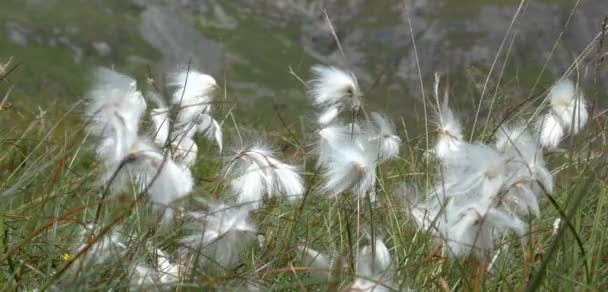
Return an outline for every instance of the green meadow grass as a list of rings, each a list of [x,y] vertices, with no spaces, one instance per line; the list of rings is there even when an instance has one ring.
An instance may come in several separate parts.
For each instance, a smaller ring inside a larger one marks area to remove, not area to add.
[[[606,177],[608,145],[604,139],[608,129],[604,116],[591,120],[585,130],[565,143],[565,151],[546,154],[546,159],[556,178],[556,190],[550,197],[542,198],[542,218],[530,220],[527,236],[522,239],[508,237],[497,247],[506,246],[493,273],[480,272],[480,263],[445,258],[440,252],[438,240],[417,229],[407,214],[408,202],[433,183],[436,165],[425,153],[435,137],[430,133],[426,137],[423,115],[418,111],[419,119],[403,122],[399,133],[403,140],[400,159],[380,166],[376,202],[358,201],[347,193],[331,199],[322,197],[315,192],[316,173],[314,157],[309,148],[313,134],[302,125],[300,117],[290,115],[282,117],[284,125],[275,116],[275,129],[258,133],[276,145],[284,161],[303,166],[308,189],[304,199],[290,203],[281,199],[270,200],[253,215],[260,241],[242,254],[242,264],[233,270],[194,269],[180,277],[181,282],[174,289],[181,291],[208,289],[241,290],[255,283],[270,291],[323,290],[337,291],[345,287],[353,280],[353,269],[334,271],[337,277],[327,284],[311,278],[296,249],[302,242],[326,254],[334,256],[351,268],[358,245],[366,244],[366,233],[383,238],[391,253],[395,288],[428,291],[502,290],[601,291],[608,288],[607,209],[608,186]],[[183,234],[181,216],[169,226],[158,226],[159,214],[147,208],[135,191],[113,196],[104,196],[103,186],[99,186],[100,167],[92,150],[93,140],[87,136],[80,118],[81,104],[75,103],[67,107],[50,107],[45,115],[20,111],[5,104],[0,112],[0,139],[2,147],[0,155],[0,287],[4,290],[58,289],[63,291],[90,290],[128,290],[128,264],[137,261],[152,261],[151,249],[158,247],[175,256],[179,246],[178,240]],[[127,244],[127,251],[101,265],[80,269],[73,263],[80,256],[73,251],[81,239],[80,230],[94,221],[100,227],[96,236],[117,225]],[[199,162],[195,168],[196,187],[191,198],[175,204],[179,211],[192,209],[196,198],[222,198],[224,186],[218,175],[223,159],[212,145],[200,141]],[[501,112],[503,105],[516,98],[505,93],[495,95],[497,105],[490,109],[486,103],[476,127],[476,140],[487,140],[498,122],[491,117]],[[474,111],[464,104],[457,108],[470,130]],[[570,225],[553,234],[553,220],[564,215]],[[223,124],[228,137],[235,137],[237,127],[227,118]],[[0,96],[11,86],[1,75]],[[535,104],[517,110],[525,113],[539,104]]]

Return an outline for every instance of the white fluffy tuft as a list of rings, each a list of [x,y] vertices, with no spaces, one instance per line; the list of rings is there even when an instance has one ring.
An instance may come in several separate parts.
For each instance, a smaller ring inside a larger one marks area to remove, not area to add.
[[[317,65],[311,68],[314,77],[309,83],[309,94],[313,99],[315,105],[325,107],[334,106],[340,104],[347,104],[354,109],[360,108],[360,98],[361,94],[356,78],[350,73],[346,72],[334,67]]]
[[[261,145],[257,145],[251,147],[245,148],[237,152],[230,162],[225,171],[226,176],[232,177],[231,188],[236,195],[238,203],[247,203],[252,205],[257,208],[265,195],[271,196],[275,194],[284,194],[290,199],[298,199],[304,192],[304,188],[303,181],[296,167],[284,163],[273,157],[273,153],[267,146]]]
[[[203,262],[216,264],[223,268],[228,269],[233,267],[238,263],[241,252],[255,241],[255,228],[248,220],[249,209],[241,207],[231,207],[223,204],[213,205],[208,212],[198,212],[189,214],[191,222],[186,225],[186,229],[190,235],[181,239],[180,243],[187,247],[188,252],[200,250],[207,260]]]

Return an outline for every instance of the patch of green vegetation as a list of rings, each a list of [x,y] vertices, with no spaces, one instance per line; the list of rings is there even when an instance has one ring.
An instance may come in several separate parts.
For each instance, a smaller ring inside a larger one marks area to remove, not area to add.
[[[96,66],[113,66],[122,71],[133,74],[147,72],[146,67],[158,58],[158,53],[139,36],[138,27],[137,7],[120,0],[100,1],[59,0],[46,3],[42,2],[33,4],[29,1],[7,0],[0,3],[0,17],[4,24],[11,23],[23,29],[28,44],[24,46],[15,45],[5,38],[0,41],[0,55],[6,58],[13,57],[15,62],[23,64],[17,70],[15,77],[19,80],[22,96],[18,96],[20,101],[22,97],[31,98],[37,102],[44,101],[54,101],[70,103],[81,96],[88,85],[90,69]],[[112,51],[106,56],[99,56],[92,45],[96,42],[106,42]],[[134,62],[130,59],[136,56],[139,61]]]
[[[286,29],[278,31],[270,31],[261,25],[259,21],[249,16],[241,15],[232,3],[226,2],[221,4],[228,15],[235,18],[238,23],[238,29],[223,29],[213,25],[196,20],[195,24],[207,36],[222,43],[224,49],[227,55],[237,58],[226,65],[225,70],[226,78],[225,82],[231,96],[244,105],[235,110],[245,116],[252,125],[261,125],[270,126],[278,121],[275,110],[278,102],[279,108],[286,107],[280,112],[292,122],[298,122],[296,118],[302,111],[302,107],[306,106],[307,101],[303,95],[304,85],[289,73],[291,67],[295,73],[304,79],[308,79],[308,69],[316,63],[315,59],[306,53],[302,47],[292,40],[298,39],[297,25],[288,25]],[[252,88],[235,88],[232,83],[251,84]],[[241,109],[255,107],[255,115]],[[272,92],[270,96],[266,95],[261,90]],[[255,100],[251,100],[250,96],[255,96]]]
[[[226,30],[211,26],[207,26],[199,21],[198,26],[208,36],[222,43],[227,53],[242,58],[242,64],[236,64],[235,77],[251,82],[260,83],[271,89],[281,89],[299,87],[299,82],[288,73],[290,65],[296,72],[307,71],[309,67],[315,63],[314,59],[310,56],[296,43],[291,40],[297,39],[297,32],[288,30],[270,31],[262,26],[256,19],[238,14],[231,3],[224,3],[224,7],[227,12],[238,21],[238,28],[233,30]],[[233,68],[227,68],[228,74]]]
[[[471,44],[477,43],[477,41],[485,36],[485,33],[456,30],[450,30],[447,35],[446,47],[453,48],[465,49],[469,48]]]
[[[88,64],[83,62],[79,64],[74,62],[72,52],[63,48],[51,48],[37,45],[19,46],[5,40],[0,40],[0,56],[14,56],[14,62],[21,64],[10,77],[9,80],[14,83],[15,90],[11,98],[18,101],[29,101],[43,105],[48,105],[49,101],[63,100],[73,102],[77,97],[84,90],[88,80],[87,76]]]
[[[353,16],[354,23],[352,25],[364,27],[370,29],[375,29],[384,28],[392,25],[396,25],[402,23],[401,18],[404,12],[398,9],[393,9],[393,6],[385,3],[372,1],[366,1],[364,8],[360,11],[361,15]],[[344,5],[348,5],[346,2]]]

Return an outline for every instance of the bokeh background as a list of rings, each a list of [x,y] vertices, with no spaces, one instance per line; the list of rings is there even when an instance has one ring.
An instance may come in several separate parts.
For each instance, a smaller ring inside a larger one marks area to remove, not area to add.
[[[366,94],[368,107],[408,120],[420,118],[422,94],[419,77],[421,71],[427,96],[435,72],[441,72],[457,108],[473,107],[477,104],[489,70],[502,46],[488,84],[494,94],[504,97],[500,102],[507,106],[519,99],[541,94],[553,80],[561,75],[601,31],[602,22],[608,13],[608,0],[533,0],[524,2],[511,30],[509,28],[521,2],[515,0],[165,0],[1,0],[0,5],[0,58],[4,61],[13,56],[12,65],[19,65],[7,81],[12,90],[10,101],[12,109],[24,117],[36,115],[40,108],[63,107],[81,98],[89,84],[91,69],[98,66],[112,67],[136,77],[143,82],[147,76],[159,77],[189,62],[196,68],[214,75],[227,89],[220,94],[238,105],[240,122],[255,127],[271,127],[277,120],[268,118],[269,114],[280,110],[290,117],[306,114],[307,108],[303,85],[296,76],[308,79],[310,65],[321,63],[338,65],[355,71]],[[597,70],[600,53],[590,53],[578,63],[575,78],[590,89],[592,103],[602,102],[607,83],[605,70]],[[330,19],[343,48],[344,56],[335,42],[324,11]],[[413,38],[419,51],[416,59]]]

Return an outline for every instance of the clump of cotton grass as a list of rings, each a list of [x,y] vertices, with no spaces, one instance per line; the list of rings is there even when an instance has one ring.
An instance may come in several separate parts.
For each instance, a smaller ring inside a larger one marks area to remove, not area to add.
[[[322,187],[321,192],[331,196],[335,196],[346,191],[352,191],[356,196],[363,197],[368,195],[373,199],[378,163],[397,157],[401,141],[399,137],[394,134],[393,129],[385,118],[378,114],[372,113],[373,120],[361,127],[357,126],[342,126],[334,125],[319,131],[320,139],[318,149],[319,156],[318,163],[321,168]]]
[[[464,258],[471,256],[480,258],[493,249],[497,240],[510,233],[522,237],[526,228],[525,217],[529,215],[540,216],[538,201],[542,189],[550,193],[553,188],[553,179],[544,162],[541,148],[523,126],[502,127],[497,134],[495,146],[479,143],[467,143],[458,138],[456,147],[443,147],[444,151],[435,152],[440,161],[440,169],[438,181],[434,188],[427,196],[427,200],[411,210],[412,217],[420,227],[431,228],[434,234],[440,236],[444,243],[444,250],[452,256]],[[436,147],[447,144],[445,139],[451,139],[452,135],[447,138],[440,135]],[[450,127],[459,131],[461,127]],[[458,122],[451,121],[452,126]]]
[[[356,262],[356,275],[354,281],[345,291],[393,291],[392,286],[392,274],[388,272],[391,264],[391,257],[388,249],[384,243],[380,238],[372,239],[372,244],[362,247]]]
[[[180,266],[172,262],[167,254],[160,249],[156,249],[155,253],[156,255],[156,265],[150,265],[143,263],[135,265],[132,270],[130,276],[130,286],[131,290],[151,289],[158,285],[164,286],[176,283],[179,281]]]
[[[445,246],[447,251],[457,257],[467,257],[472,254],[480,257],[486,252],[493,249],[496,236],[510,230],[521,236],[523,234],[525,223],[509,211],[504,209],[500,203],[501,195],[507,181],[507,175],[505,166],[506,158],[489,146],[481,144],[462,144],[457,151],[450,152],[444,159],[442,180],[437,187],[437,198],[444,198],[438,206],[445,206],[439,217],[439,232],[446,244]]]
[[[174,91],[172,98],[172,103],[179,108],[175,122],[176,131],[176,135],[191,136],[193,131],[202,133],[209,138],[215,139],[221,152],[222,144],[222,132],[218,122],[210,115],[211,111],[212,93],[217,88],[217,84],[214,78],[209,75],[196,71],[184,71],[176,74],[173,79],[171,85],[178,87]]]
[[[354,112],[360,108],[361,104],[361,92],[357,80],[353,74],[334,67],[318,65],[312,67],[313,78],[308,84],[308,94],[313,100],[313,104],[319,109],[318,123],[323,126],[331,124],[340,114],[344,109],[348,109]]]
[[[531,213],[537,217],[540,217],[540,208],[538,202],[545,192],[550,194],[553,192],[554,184],[553,176],[547,168],[544,160],[542,147],[523,125],[511,127],[504,127],[500,128],[496,135],[496,147],[502,154],[506,156],[506,166],[509,176],[506,184],[513,187],[509,188],[502,201],[513,211],[521,215],[526,215]]]
[[[90,119],[88,128],[90,134],[99,139],[96,149],[97,156],[103,165],[102,183],[109,184],[112,193],[120,193],[128,190],[133,184],[139,192],[145,192],[153,204],[164,209],[173,201],[183,197],[192,191],[193,179],[189,169],[166,156],[146,138],[138,136],[140,121],[146,108],[146,103],[134,80],[126,76],[107,69],[98,69],[95,74],[96,80],[95,84],[87,96],[86,116]],[[170,216],[171,212],[164,214]]]
[[[185,227],[185,231],[188,235],[180,239],[179,243],[183,246],[182,253],[192,259],[200,257],[205,265],[214,264],[224,269],[232,269],[239,261],[241,253],[248,247],[252,246],[256,239],[255,235],[256,229],[249,221],[249,209],[242,206],[230,206],[223,204],[211,204],[209,210],[205,211],[191,212],[187,214],[188,222]]]
[[[346,191],[350,191],[358,197],[370,196],[373,200],[375,196],[374,189],[378,164],[397,157],[401,140],[395,133],[395,127],[386,117],[378,113],[371,113],[368,120],[360,122],[353,119],[361,106],[361,92],[354,74],[332,67],[316,66],[312,68],[314,77],[309,83],[308,92],[319,112],[319,123],[318,140],[316,150],[318,157],[317,164],[321,169],[321,175],[322,185],[319,191],[330,196],[335,196]],[[348,123],[341,121],[339,114],[343,108],[349,108],[353,111]]]
[[[236,195],[237,204],[249,205],[249,208],[258,208],[265,196],[271,196],[279,194],[284,194],[288,199],[292,200],[300,198],[305,191],[302,177],[299,175],[297,167],[285,163],[275,158],[272,150],[267,146],[263,144],[255,144],[252,146],[244,147],[236,151],[227,164],[224,171],[225,176],[231,179],[230,186],[231,191]]]
[[[363,197],[373,190],[376,178],[377,161],[378,155],[371,151],[366,151],[365,147],[368,143],[363,144],[355,143],[348,141],[339,141],[327,156],[327,160],[321,162],[321,173],[322,183],[321,192],[331,196],[335,196],[349,190],[353,192],[356,196]]]
[[[218,87],[215,79],[209,75],[193,70],[188,70],[174,74],[168,86],[174,89],[171,99],[171,104],[177,113],[174,120],[170,119],[169,113],[171,108],[165,105],[161,98],[157,98],[158,108],[151,111],[151,119],[153,123],[155,142],[161,146],[171,146],[174,159],[181,162],[190,167],[195,164],[198,152],[198,147],[194,140],[196,134],[200,133],[210,140],[215,140],[221,152],[223,145],[223,134],[220,124],[211,116],[213,91]]]
[[[560,80],[554,84],[550,90],[548,97],[550,105],[549,111],[542,116],[537,122],[537,129],[540,143],[547,148],[556,148],[566,134],[577,134],[587,123],[589,116],[587,106],[587,102],[582,91],[581,92],[571,80]]]
[[[122,160],[129,147],[139,139],[138,134],[141,119],[147,106],[142,94],[137,89],[137,82],[129,77],[108,69],[100,68],[95,71],[95,84],[88,94],[86,100],[85,118],[89,119],[88,127],[89,133],[100,141],[96,148],[97,157],[107,166],[114,166]],[[109,175],[105,175],[105,179],[109,179]]]
[[[445,106],[438,110],[437,117],[437,124],[438,140],[434,147],[434,152],[437,158],[442,159],[452,151],[456,151],[459,146],[463,141],[462,129],[461,125],[450,108]]]
[[[343,291],[393,291],[392,275],[389,271],[391,263],[391,257],[388,249],[384,243],[379,237],[375,239],[370,239],[370,244],[363,247],[359,250],[355,265],[355,276],[353,282]],[[309,247],[304,244],[299,244],[298,249],[302,258],[302,262],[305,266],[310,268],[310,272],[312,277],[317,280],[327,282],[332,276],[333,271],[335,271],[337,262],[334,257],[329,257],[320,252]]]
[[[304,266],[308,267],[312,277],[317,280],[324,281],[324,282],[329,280],[331,276],[331,272],[334,270],[335,260],[327,256],[316,250],[311,248],[304,243],[302,243],[297,246],[297,249],[301,256],[301,261]]]

